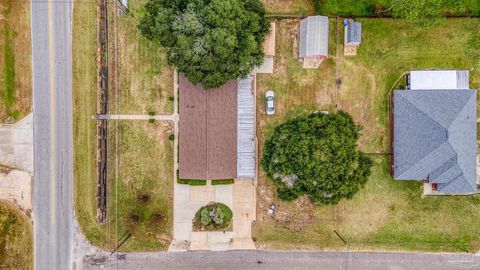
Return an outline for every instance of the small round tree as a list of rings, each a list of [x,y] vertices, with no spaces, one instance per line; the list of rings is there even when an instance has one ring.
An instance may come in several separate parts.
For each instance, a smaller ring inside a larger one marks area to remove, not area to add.
[[[138,27],[146,38],[159,41],[161,45],[168,48],[168,58],[170,63],[175,65],[193,83],[202,83],[204,87],[209,88],[219,87],[227,81],[248,75],[253,68],[262,64],[263,60],[263,49],[262,45],[265,36],[269,29],[269,23],[265,16],[266,12],[261,0],[181,0],[177,1],[165,0],[150,0],[145,6],[145,14]]]
[[[279,198],[286,200],[292,200],[303,194],[308,194],[312,200],[325,204],[337,203],[343,198],[351,198],[366,182],[371,171],[372,160],[357,150],[357,143],[360,127],[356,125],[350,115],[344,112],[330,114],[316,113],[307,116],[297,117],[278,126],[274,129],[273,135],[266,142],[261,164],[266,173],[276,184]]]

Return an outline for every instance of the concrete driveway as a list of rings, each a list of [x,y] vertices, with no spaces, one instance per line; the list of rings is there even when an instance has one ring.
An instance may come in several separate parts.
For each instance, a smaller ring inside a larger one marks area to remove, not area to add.
[[[0,164],[6,166],[31,173],[33,173],[33,115],[32,113],[27,116],[15,124],[11,125],[0,125]]]
[[[207,186],[192,186],[175,183],[174,190],[174,230],[173,234],[174,238],[170,248],[171,251],[180,251],[203,250],[221,251],[235,249],[256,249],[251,237],[251,224],[255,217],[255,188],[252,179],[237,179],[233,185],[211,185],[209,180]],[[219,202],[223,203],[232,209],[233,214],[232,223],[232,231],[208,232],[192,232],[192,220],[197,210],[210,202]]]

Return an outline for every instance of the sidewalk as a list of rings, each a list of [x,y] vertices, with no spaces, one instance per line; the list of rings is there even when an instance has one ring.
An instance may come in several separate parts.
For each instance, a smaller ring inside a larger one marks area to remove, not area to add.
[[[11,125],[0,125],[0,164],[20,170],[26,171],[33,175],[33,113],[31,113],[15,124]]]

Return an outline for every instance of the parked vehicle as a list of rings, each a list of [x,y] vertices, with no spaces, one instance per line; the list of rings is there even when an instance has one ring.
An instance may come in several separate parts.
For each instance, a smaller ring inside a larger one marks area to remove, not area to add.
[[[269,115],[274,115],[275,113],[274,96],[274,92],[271,90],[267,90],[265,94],[266,104],[266,114]]]

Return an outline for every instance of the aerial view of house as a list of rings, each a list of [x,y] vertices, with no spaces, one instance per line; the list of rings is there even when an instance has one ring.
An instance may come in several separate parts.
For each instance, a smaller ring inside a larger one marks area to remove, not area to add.
[[[393,152],[392,161],[392,172],[395,179],[400,180],[420,180],[425,181],[424,194],[470,194],[478,192],[476,143],[477,129],[476,117],[477,113],[477,91],[469,89],[469,73],[465,70],[423,70],[421,71],[411,71],[407,76],[407,90],[395,90],[392,96],[392,124],[393,128],[392,141]]]
[[[0,269],[76,270],[133,269],[292,270],[480,270],[480,97],[480,0],[0,0]]]

